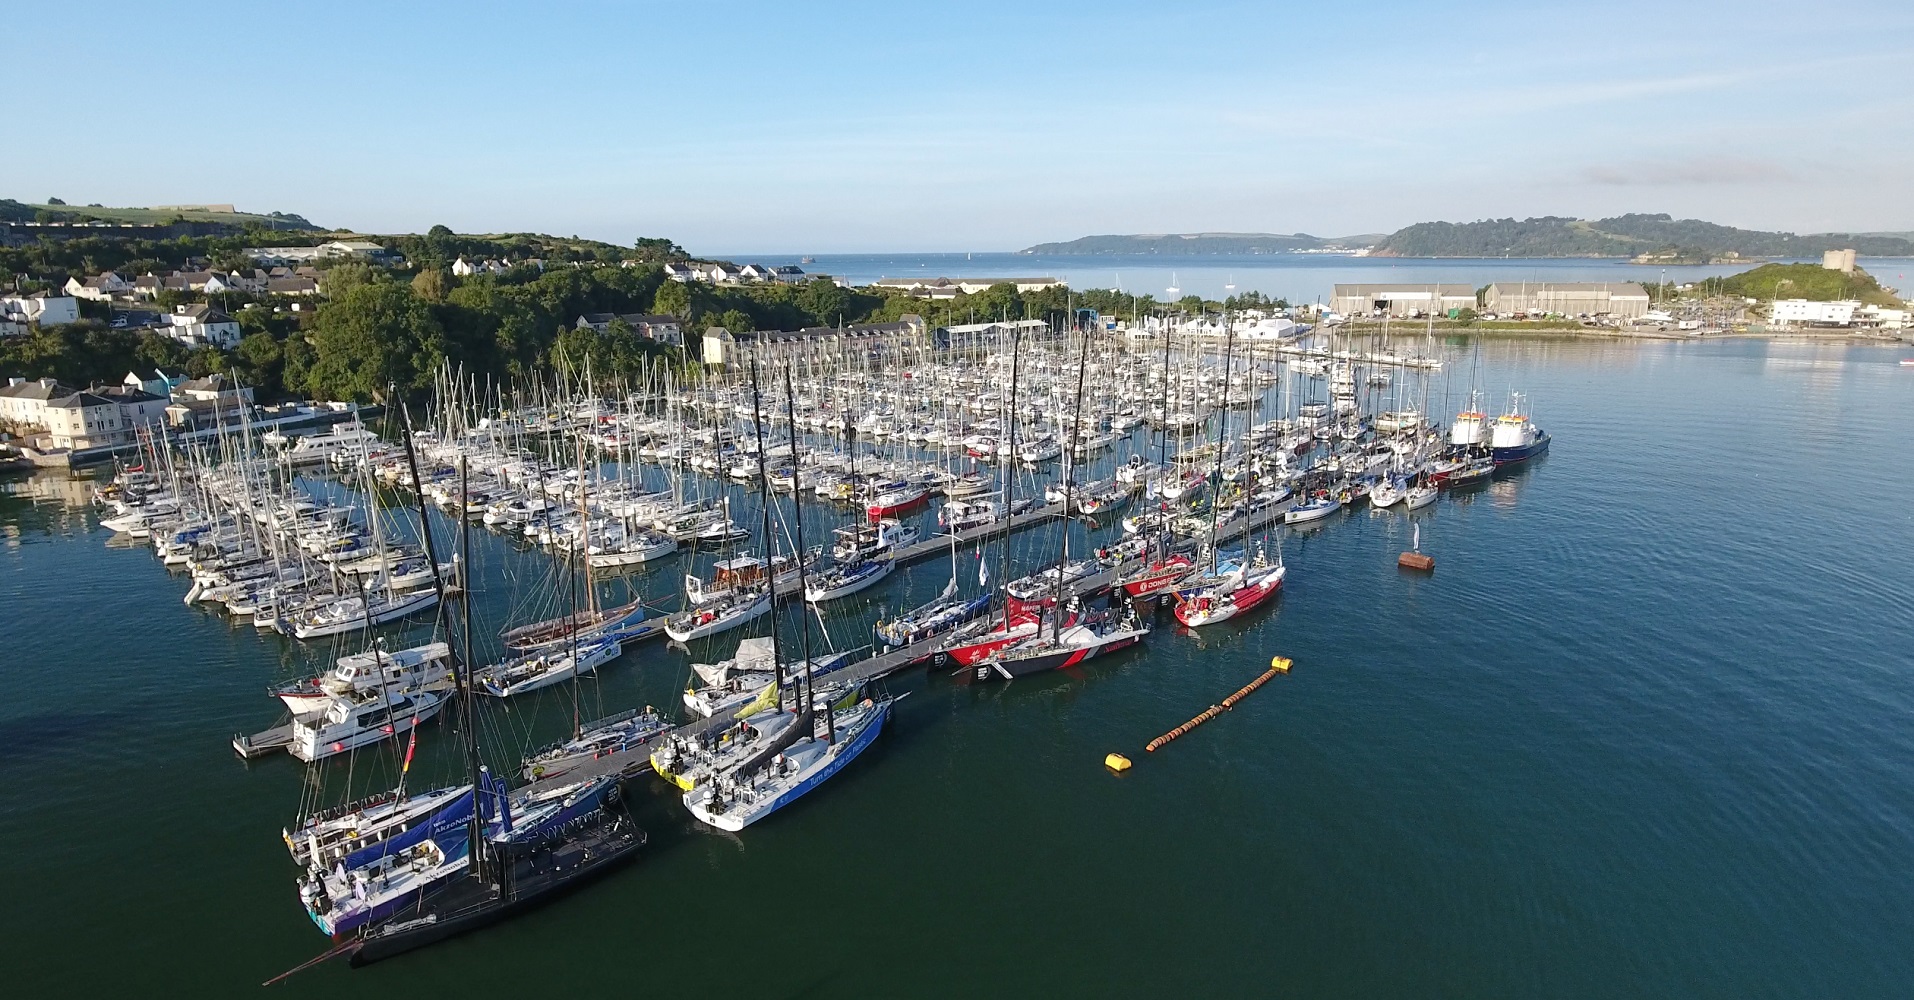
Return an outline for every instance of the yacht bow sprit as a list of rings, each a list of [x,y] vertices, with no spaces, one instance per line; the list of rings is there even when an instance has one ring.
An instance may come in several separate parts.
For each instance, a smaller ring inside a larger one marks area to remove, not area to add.
[[[1067,684],[1110,661],[1150,669],[1152,645],[1270,626],[1284,587],[1309,585],[1309,550],[1284,545],[1358,516],[1409,533],[1450,494],[1541,467],[1550,443],[1521,394],[1490,418],[1473,388],[1445,428],[1445,368],[1414,350],[1337,342],[1334,333],[1298,328],[1291,340],[1238,336],[1237,317],[1156,318],[1113,331],[1095,318],[954,327],[908,342],[737,340],[729,365],[655,364],[634,386],[575,373],[508,389],[443,372],[420,427],[397,402],[384,425],[368,420],[304,444],[255,442],[246,423],[192,442],[147,436],[140,462],[97,490],[107,525],[148,541],[168,569],[188,574],[187,604],[247,622],[299,664],[268,689],[281,723],[232,743],[248,759],[283,752],[305,771],[300,807],[281,833],[299,872],[299,906],[353,963],[371,962],[509,917],[627,864],[648,841],[624,807],[625,779],[655,772],[691,819],[718,830],[773,837],[776,814],[865,769],[899,766],[880,748],[886,727],[923,725],[884,682],[909,666],[931,664],[931,683]],[[617,683],[645,683],[656,708]]]

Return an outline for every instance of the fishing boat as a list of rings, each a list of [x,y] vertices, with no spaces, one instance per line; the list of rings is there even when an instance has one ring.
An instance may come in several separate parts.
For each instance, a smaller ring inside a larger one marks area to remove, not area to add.
[[[1499,467],[1522,463],[1547,451],[1551,437],[1542,429],[1533,425],[1529,417],[1520,410],[1521,394],[1512,394],[1510,411],[1497,417],[1492,426],[1490,434],[1490,448],[1494,466]]]
[[[529,653],[475,671],[473,679],[477,691],[497,698],[506,698],[534,691],[594,672],[597,667],[618,657],[622,651],[622,645],[614,639],[601,639],[579,644],[576,648],[552,647]]]
[[[838,773],[875,741],[890,713],[893,699],[865,699],[848,709],[831,711],[830,733],[822,738],[815,732],[794,741],[758,768],[731,772],[685,793],[684,805],[699,821],[728,832],[737,832],[797,800]]]

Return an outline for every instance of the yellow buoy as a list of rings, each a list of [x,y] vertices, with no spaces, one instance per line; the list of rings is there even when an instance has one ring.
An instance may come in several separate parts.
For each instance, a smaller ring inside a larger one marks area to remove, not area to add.
[[[1272,659],[1270,666],[1272,670],[1282,673],[1287,673],[1293,662],[1289,659],[1281,656],[1277,656]]]
[[[1118,753],[1111,753],[1106,756],[1104,763],[1107,767],[1115,771],[1121,772],[1132,768],[1132,762],[1126,757]]]

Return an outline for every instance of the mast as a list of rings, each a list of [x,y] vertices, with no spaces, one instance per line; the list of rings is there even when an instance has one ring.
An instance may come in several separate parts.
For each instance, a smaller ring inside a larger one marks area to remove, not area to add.
[[[794,548],[798,566],[800,595],[808,591],[802,517],[802,489],[793,489],[794,508],[793,517]],[[813,684],[812,657],[807,616],[799,614],[801,650],[804,659],[803,672],[803,701],[800,715],[811,707],[814,700],[812,690]],[[797,429],[794,412],[794,395],[790,364],[787,359],[784,369],[787,417],[793,444],[793,455],[795,468]],[[827,743],[835,743],[834,713],[828,705],[825,714],[827,725]],[[773,577],[773,604],[775,608],[775,577]],[[780,682],[782,677],[774,671]],[[782,669],[773,664],[778,672]]]
[[[1230,315],[1225,312],[1226,335],[1225,364],[1221,400],[1219,430],[1217,435],[1216,482],[1211,497],[1211,518],[1209,543],[1211,559],[1211,576],[1215,574],[1218,562],[1217,539],[1216,535],[1218,512],[1221,505],[1223,481],[1223,460],[1228,420],[1229,385],[1233,342],[1233,326]]]
[[[472,699],[469,662],[448,641],[457,691],[466,712],[464,738],[467,754],[468,775],[473,789],[473,812],[469,827],[469,869],[476,880],[483,881],[485,868],[481,771],[476,736],[476,721]],[[432,574],[434,589],[439,598],[437,614],[438,625],[445,628],[449,641],[450,631],[446,618],[445,586],[440,570],[435,541],[422,488],[417,494],[420,530]],[[415,483],[420,482],[408,408],[401,403],[401,414],[404,425],[404,442],[408,466]],[[469,547],[469,518],[465,516],[465,459],[460,457],[461,492],[461,547]],[[461,587],[464,643],[470,649],[470,612],[469,587]]]
[[[770,629],[773,645],[772,668],[776,711],[782,712],[782,659],[780,654],[775,562],[776,548],[772,532],[771,497],[765,441],[757,355],[755,344],[751,353],[750,372],[752,403],[752,418],[758,449],[761,502],[761,531],[765,548],[764,562],[766,582],[770,597]],[[793,445],[794,477],[796,452]],[[801,551],[797,557],[802,560]]]
[[[1009,426],[1009,455],[1004,464],[1004,534],[1000,556],[1000,579],[1009,583],[1009,558],[1014,511],[1013,494],[1016,470],[1016,432],[1018,424],[1017,402],[1019,351],[1021,336],[1020,329],[1013,327],[1011,331],[1011,381],[1008,418]],[[1005,628],[1009,627],[1009,594],[1006,590],[1005,611]]]
[[[1071,463],[1068,455],[1073,449],[1067,449],[1064,461],[1063,508],[1061,519],[1061,543],[1056,575],[1055,598],[1055,612],[1053,619],[1052,642],[1058,641],[1063,615],[1063,597],[1065,569],[1068,559],[1068,533],[1072,500]],[[1078,378],[1076,388],[1075,417],[1071,432],[1073,438],[1080,428],[1085,371],[1089,339],[1087,332],[1082,338]]]

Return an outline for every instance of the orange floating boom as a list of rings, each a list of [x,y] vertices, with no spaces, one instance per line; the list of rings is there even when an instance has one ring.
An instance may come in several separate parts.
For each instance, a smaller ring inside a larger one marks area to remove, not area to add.
[[[1276,657],[1271,661],[1271,668],[1225,699],[1218,705],[1213,705],[1190,721],[1151,741],[1146,746],[1146,752],[1152,752],[1210,720],[1232,709],[1235,704],[1279,674],[1287,672],[1292,663],[1288,658]]]

